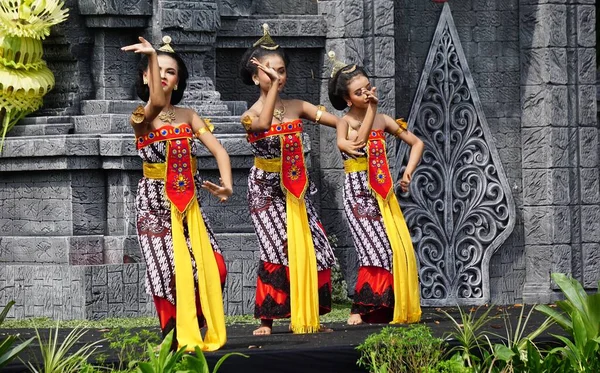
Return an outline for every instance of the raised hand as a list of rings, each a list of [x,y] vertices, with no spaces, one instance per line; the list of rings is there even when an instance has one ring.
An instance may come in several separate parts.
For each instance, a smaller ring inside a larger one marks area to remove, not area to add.
[[[268,61],[264,64],[260,63],[257,58],[254,57],[249,61],[255,65],[264,72],[265,72],[272,82],[276,81],[280,79],[279,75],[273,68],[269,66],[269,61]]]
[[[226,202],[232,194],[232,188],[225,186],[221,178],[219,179],[220,185],[217,185],[209,181],[204,181],[202,184],[202,188],[208,190],[212,194],[218,198],[220,202]]]
[[[370,103],[376,105],[378,104],[379,100],[375,93],[376,93],[376,87],[372,87],[371,90],[367,90],[365,89],[363,93],[366,95],[366,100]]]
[[[132,51],[137,54],[141,54],[150,55],[155,53],[156,52],[153,46],[146,40],[142,37],[141,36],[137,38],[139,39],[140,43],[130,45],[122,47],[121,50],[126,51]]]

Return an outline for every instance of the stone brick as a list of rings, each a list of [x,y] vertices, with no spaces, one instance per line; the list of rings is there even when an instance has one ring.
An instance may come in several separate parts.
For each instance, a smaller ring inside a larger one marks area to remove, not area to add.
[[[594,6],[588,5],[576,5],[576,10],[577,40],[578,46],[583,47],[588,47],[592,48],[596,46],[596,36],[595,31],[596,17],[595,10]]]
[[[537,245],[531,245],[526,248],[525,256],[526,254],[526,282],[541,285],[550,285],[550,273],[552,269],[552,260],[553,252],[551,246]]]
[[[521,82],[526,85],[547,83],[560,84],[567,84],[567,54],[565,49],[561,48],[546,48],[544,49],[534,49],[528,50],[522,55],[521,66]]]
[[[577,48],[577,82],[580,84],[595,84],[596,80],[596,54],[594,48]]]
[[[587,243],[600,242],[600,209],[598,205],[585,205],[581,207],[581,235],[583,243]]]
[[[375,70],[374,72],[377,77],[392,77],[395,75],[394,52],[394,39],[390,37],[376,37],[375,40],[375,54],[376,58],[375,65]]]
[[[597,128],[591,127],[584,127],[578,129],[579,135],[578,152],[579,150],[579,164],[583,167],[599,167],[599,143],[598,132]]]
[[[534,6],[522,6],[519,10],[521,15],[520,28],[520,43],[525,47],[539,48],[550,47],[565,47],[567,42],[566,31],[566,9],[565,5],[557,4],[542,4]]]
[[[582,250],[583,262],[586,263],[583,272],[583,286],[587,289],[598,289],[598,282],[600,274],[600,244],[596,243],[587,243],[582,245]]]
[[[567,87],[563,86],[545,86],[527,85],[522,88],[521,105],[523,111],[522,120],[523,127],[536,127],[541,125],[564,126],[568,126],[567,99]],[[534,130],[531,136],[541,135]],[[527,136],[524,136],[523,145],[527,140]]]
[[[594,85],[580,85],[578,92],[579,118],[578,122],[582,126],[596,126],[597,122],[597,116],[596,118],[597,111],[596,88]]]

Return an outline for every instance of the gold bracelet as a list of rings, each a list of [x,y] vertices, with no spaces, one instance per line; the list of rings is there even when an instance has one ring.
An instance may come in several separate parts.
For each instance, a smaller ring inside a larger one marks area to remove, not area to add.
[[[325,113],[326,109],[324,106],[320,105],[318,107],[317,105],[317,110],[315,118],[315,122],[318,123],[319,123],[320,120],[323,113],[324,111]]]

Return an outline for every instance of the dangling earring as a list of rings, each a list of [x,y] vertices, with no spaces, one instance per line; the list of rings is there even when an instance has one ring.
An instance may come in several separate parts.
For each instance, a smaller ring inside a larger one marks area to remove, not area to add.
[[[143,79],[143,83],[144,85],[148,85],[148,80],[144,75]]]
[[[177,90],[178,88],[178,87],[176,84],[174,87],[175,92]]]
[[[352,106],[352,102],[350,101],[348,101],[347,104],[348,107],[351,107]]]

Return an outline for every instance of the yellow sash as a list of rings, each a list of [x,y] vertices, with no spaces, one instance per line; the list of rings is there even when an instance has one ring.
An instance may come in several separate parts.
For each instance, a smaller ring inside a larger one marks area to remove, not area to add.
[[[295,333],[315,333],[319,331],[319,310],[317,264],[314,246],[306,209],[305,200],[296,198],[292,193],[286,192],[286,209],[288,253],[288,263],[290,278],[291,330]],[[256,157],[254,163],[255,167],[267,172],[274,172],[281,173],[282,166],[280,159],[267,159]]]
[[[414,250],[409,231],[395,195],[391,193],[387,201],[378,194],[374,193],[380,209],[387,235],[391,245],[393,254],[393,272],[394,296],[395,302],[393,319],[390,324],[409,323],[414,323],[420,320],[421,315],[418,272]],[[367,159],[363,157],[355,159],[349,159],[344,162],[345,173],[367,171]]]
[[[173,204],[171,204],[171,220],[175,271],[176,293],[176,328],[179,347],[187,346],[186,351],[194,351],[195,346],[199,346],[203,351],[215,351],[226,343],[226,333],[223,302],[219,272],[205,224],[201,214],[197,198],[193,198],[185,213],[181,214]],[[187,220],[188,231],[192,250],[196,263],[198,282],[198,291],[202,312],[206,320],[207,332],[203,340],[198,324],[194,287],[194,280],[190,254],[184,233],[184,216]],[[155,179],[164,179],[166,172],[166,163],[144,163],[143,172],[145,177]],[[196,171],[196,160],[192,158],[192,169]]]

